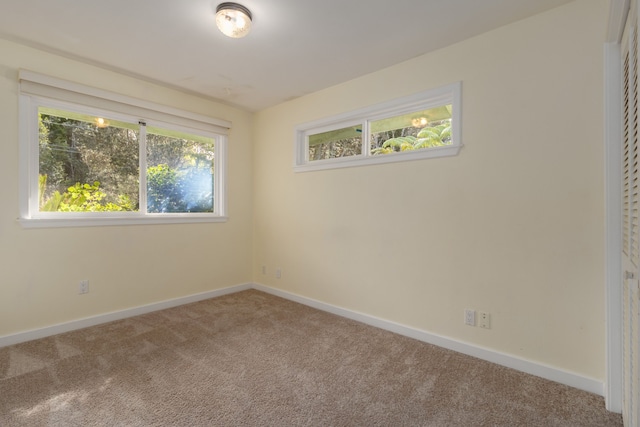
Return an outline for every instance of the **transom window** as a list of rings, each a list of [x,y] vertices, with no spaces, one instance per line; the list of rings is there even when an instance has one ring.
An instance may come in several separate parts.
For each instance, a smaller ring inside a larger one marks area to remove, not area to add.
[[[201,126],[190,127],[192,119],[165,120],[172,117],[163,112],[134,115],[26,93],[21,93],[23,203],[20,222],[27,226],[58,226],[220,221],[225,219],[224,198],[224,160],[226,136]],[[146,105],[139,113],[148,112]]]
[[[460,128],[460,110],[461,82],[444,87],[428,91],[364,109],[302,125],[296,128],[295,171],[305,171],[391,162],[456,155],[461,147]]]

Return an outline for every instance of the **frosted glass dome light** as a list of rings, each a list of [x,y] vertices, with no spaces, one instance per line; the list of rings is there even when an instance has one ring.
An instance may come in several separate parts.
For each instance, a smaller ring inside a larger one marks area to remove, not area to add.
[[[252,18],[251,12],[245,7],[236,3],[226,2],[218,5],[216,9],[216,24],[222,33],[229,37],[236,38],[240,38],[246,36],[249,32],[251,28]]]

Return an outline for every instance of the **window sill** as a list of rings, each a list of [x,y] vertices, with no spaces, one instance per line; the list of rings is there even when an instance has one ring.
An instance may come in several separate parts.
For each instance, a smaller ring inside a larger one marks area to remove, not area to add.
[[[20,218],[16,221],[24,228],[53,228],[84,227],[118,226],[139,225],[175,224],[210,223],[218,223],[227,221],[229,217],[223,216],[195,216],[191,214],[188,216],[158,216],[136,217],[118,217],[106,218],[104,217],[96,218]]]
[[[294,167],[294,172],[302,172],[340,168],[352,167],[408,161],[432,158],[456,156],[462,147],[462,145],[451,145],[415,151],[402,152],[372,156],[357,156],[323,160],[319,160],[296,165]]]

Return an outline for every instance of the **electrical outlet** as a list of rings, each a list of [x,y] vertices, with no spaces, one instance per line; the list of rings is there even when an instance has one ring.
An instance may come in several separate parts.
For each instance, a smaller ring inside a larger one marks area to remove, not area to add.
[[[491,329],[491,317],[489,313],[485,312],[479,312],[479,319],[478,323],[479,327],[487,329]]]
[[[464,321],[465,325],[474,326],[476,325],[476,314],[475,310],[468,309],[464,309]]]
[[[278,279],[282,278],[281,277],[281,269],[279,268],[277,268],[275,272],[275,277]]]
[[[80,280],[78,287],[78,294],[85,294],[89,292],[89,280],[84,279],[86,280]]]

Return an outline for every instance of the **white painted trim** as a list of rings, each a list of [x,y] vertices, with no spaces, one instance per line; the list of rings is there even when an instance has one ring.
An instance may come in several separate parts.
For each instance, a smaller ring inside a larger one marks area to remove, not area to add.
[[[618,413],[622,411],[623,378],[622,367],[622,297],[622,262],[621,255],[622,243],[621,180],[622,138],[621,47],[619,43],[609,43],[604,46],[605,104],[604,108],[605,142],[605,207],[606,211],[605,234],[605,261],[606,347],[606,367],[605,400],[607,409]]]
[[[20,93],[19,98],[19,134],[20,138],[19,163],[20,215],[17,221],[24,228],[43,228],[76,227],[198,223],[219,223],[228,221],[226,214],[227,202],[226,188],[227,172],[227,134],[187,127],[183,125],[145,119],[147,125],[157,126],[169,130],[178,130],[212,138],[216,155],[214,159],[214,175],[213,212],[173,213],[147,213],[146,192],[140,191],[140,210],[136,212],[40,212],[38,208],[39,203],[38,124],[38,107],[42,106],[120,120],[132,124],[137,124],[140,119],[129,114],[103,111],[99,108]],[[146,151],[145,144],[146,126],[140,126],[139,140],[140,144],[140,171],[146,170]],[[146,189],[146,173],[140,174],[140,189]]]
[[[304,172],[398,162],[423,159],[453,156],[457,155],[462,147],[462,81],[454,83],[360,109],[305,123],[295,127],[294,144],[294,157],[293,168],[294,172]],[[370,154],[368,125],[370,121],[437,107],[452,103],[453,109],[451,120],[452,134],[451,145],[375,156]],[[308,135],[352,126],[362,124],[362,154],[347,157],[309,161],[308,156]]]
[[[214,148],[216,155],[214,159],[214,210],[219,217],[224,219],[225,222],[228,218],[228,183],[228,137],[225,135],[221,135],[216,142]]]
[[[246,290],[252,289],[252,284],[241,284],[235,286],[219,289],[158,302],[113,312],[98,315],[50,326],[42,328],[17,333],[0,337],[0,347],[16,344],[67,332],[127,318],[182,305]]]
[[[603,383],[597,380],[582,375],[518,357],[456,340],[393,322],[312,299],[278,289],[259,284],[252,284],[254,289],[309,306],[324,311],[392,332],[487,361],[533,375],[603,396]]]
[[[376,156],[356,156],[322,160],[318,160],[300,165],[294,166],[294,172],[307,172],[342,168],[366,166],[378,164],[383,164],[434,158],[456,156],[462,147],[461,145],[453,145],[451,146],[445,146],[393,153]]]
[[[0,337],[0,347],[2,347],[114,321],[194,302],[251,289],[260,291],[340,316],[421,341],[494,363],[599,395],[603,395],[603,385],[600,381],[567,371],[486,348],[463,342],[393,322],[312,299],[257,283],[248,283],[230,287],[118,311],[103,314],[47,327]]]
[[[605,331],[606,335],[605,362],[606,378],[604,386],[605,407],[612,412],[621,413],[623,406],[623,386],[622,303],[622,261],[621,257],[622,243],[621,181],[622,155],[622,94],[621,41],[630,7],[630,0],[611,0],[609,7],[609,17],[604,54],[604,102],[605,186],[605,302],[606,318]]]
[[[227,216],[204,215],[195,213],[182,215],[160,214],[156,215],[148,214],[145,216],[131,216],[127,217],[107,216],[84,218],[73,217],[69,218],[18,218],[17,221],[24,229],[78,227],[111,226],[144,225],[171,224],[208,223],[222,223],[228,220]]]
[[[177,117],[182,117],[199,122],[217,126],[223,129],[216,130],[216,133],[223,132],[231,128],[232,123],[226,120],[218,119],[160,104],[104,90],[41,74],[29,70],[19,69],[19,80],[22,82],[28,82],[59,89],[75,93],[84,94],[90,96],[133,106],[149,110],[157,111]],[[40,95],[37,90],[35,95]]]
[[[629,10],[630,4],[630,0],[610,0],[609,9],[609,16],[606,39],[606,43],[619,43],[621,39]]]

